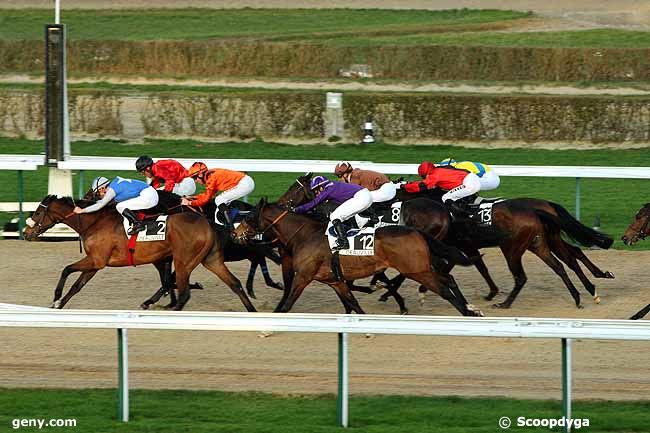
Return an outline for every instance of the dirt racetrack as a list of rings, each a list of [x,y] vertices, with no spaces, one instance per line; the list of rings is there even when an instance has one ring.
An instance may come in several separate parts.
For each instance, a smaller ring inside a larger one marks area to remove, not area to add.
[[[430,395],[497,395],[524,398],[561,398],[561,354],[559,341],[510,339],[397,336],[350,337],[351,393]],[[255,333],[130,331],[131,385],[135,388],[160,388],[248,390],[282,393],[334,393],[336,389],[336,336],[330,335],[279,333],[263,339]],[[486,287],[475,269],[458,269],[455,273],[465,295],[489,316],[571,317],[580,318],[627,318],[650,301],[650,251],[588,251],[588,255],[602,267],[615,273],[616,279],[595,281],[603,303],[596,305],[582,289],[585,308],[578,311],[558,278],[535,257],[527,253],[525,265],[529,280],[511,311],[494,310],[480,296]],[[113,330],[0,329],[3,351],[0,361],[0,387],[112,387],[116,385],[116,338]],[[575,341],[574,346],[575,398],[629,400],[650,399],[650,371],[647,342]],[[79,259],[77,243],[0,241],[2,264],[2,287],[0,302],[47,306],[62,267]],[[151,265],[134,268],[104,269],[69,303],[68,308],[135,309],[157,286],[157,274]],[[244,311],[238,299],[215,277],[199,267],[192,278],[205,284],[206,291],[195,291],[186,309],[209,311]],[[344,312],[332,289],[313,282],[292,311],[340,313]],[[411,283],[402,290],[412,314],[456,315],[451,306],[436,296],[428,296],[422,309],[417,302],[416,285]],[[509,291],[512,280],[498,251],[486,250],[486,260],[498,285]],[[253,302],[262,311],[271,311],[281,296],[277,290],[265,288],[260,276],[256,285],[259,298]],[[377,303],[378,294],[357,296],[367,313],[397,314],[395,303]],[[241,262],[229,266],[242,280],[247,275],[248,264]],[[279,279],[279,268],[270,270]]]

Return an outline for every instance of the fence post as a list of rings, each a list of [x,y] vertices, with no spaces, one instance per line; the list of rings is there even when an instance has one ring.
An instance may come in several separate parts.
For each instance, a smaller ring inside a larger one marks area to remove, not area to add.
[[[341,427],[348,427],[348,333],[339,333],[338,336],[338,414],[338,422]]]
[[[575,198],[576,218],[578,220],[580,220],[581,194],[580,188],[581,186],[581,178],[577,177],[576,180],[576,200]]]
[[[562,338],[562,366],[563,374],[562,372],[563,384],[563,417],[567,420],[571,419],[572,413],[571,414],[572,384],[572,361],[571,344],[572,340],[568,338]],[[567,421],[564,428],[564,433],[569,433],[571,429]]]
[[[18,200],[19,204],[18,225],[18,229],[19,239],[24,239],[23,233],[24,223],[23,213],[24,191],[24,184],[23,173],[22,169],[17,171],[18,179]]]
[[[125,422],[129,422],[129,396],[128,373],[128,330],[119,328],[118,330],[118,420]]]

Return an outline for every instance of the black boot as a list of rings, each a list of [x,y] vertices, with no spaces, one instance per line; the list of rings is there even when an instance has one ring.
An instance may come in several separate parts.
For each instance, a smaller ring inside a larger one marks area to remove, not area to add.
[[[349,249],[349,243],[347,237],[347,231],[342,221],[337,219],[332,222],[335,232],[337,236],[337,244],[333,250],[335,251]]]
[[[377,214],[373,208],[371,207],[370,207],[363,212],[368,216],[370,224],[375,227],[379,222],[379,218]]]
[[[465,208],[464,203],[461,201],[454,202],[453,200],[448,199],[444,203],[449,210],[453,217],[457,219],[462,218],[468,218],[469,214]]]
[[[223,224],[225,229],[229,231],[233,231],[234,230],[234,226],[230,218],[227,205],[222,203],[218,206],[218,210],[221,214],[223,217]]]
[[[145,229],[145,224],[139,220],[137,216],[132,210],[128,209],[124,209],[122,215],[127,218],[127,219],[131,224],[131,226],[127,232],[128,235],[133,235]]]

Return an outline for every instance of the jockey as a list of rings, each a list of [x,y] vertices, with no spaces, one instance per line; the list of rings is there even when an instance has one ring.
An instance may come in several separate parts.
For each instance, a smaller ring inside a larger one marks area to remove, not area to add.
[[[111,181],[101,176],[94,179],[91,185],[92,191],[101,199],[94,204],[85,208],[74,207],[73,212],[77,214],[96,212],[104,207],[113,199],[117,202],[116,206],[116,210],[128,220],[131,224],[127,234],[132,235],[144,229],[144,225],[133,211],[148,209],[154,207],[158,204],[159,197],[157,192],[153,187],[142,181],[117,177]]]
[[[387,176],[379,172],[368,170],[362,170],[357,168],[353,168],[349,162],[340,162],[335,168],[335,174],[342,182],[356,184],[369,190],[374,203],[379,203],[389,201],[395,197],[397,189]],[[379,222],[378,218],[371,206],[368,210],[371,222],[375,224]]]
[[[136,164],[136,170],[149,179],[152,179],[151,184],[155,189],[163,189],[162,184],[164,182],[164,190],[182,196],[189,196],[194,194],[196,190],[196,186],[194,180],[189,177],[187,169],[177,161],[171,159],[154,162],[152,158],[146,155],[138,157]]]
[[[249,195],[255,189],[255,184],[252,178],[246,174],[241,172],[218,168],[209,170],[203,162],[196,162],[189,168],[189,176],[206,187],[205,192],[195,197],[183,198],[181,202],[182,205],[197,206],[202,206],[208,203],[213,197],[217,208],[215,215],[215,223],[220,212],[224,218],[224,225],[227,229],[232,230],[233,226],[227,211],[227,205],[235,200]],[[220,190],[221,194],[217,195]]]
[[[442,167],[447,166],[451,166],[455,168],[465,170],[474,173],[479,177],[481,185],[481,191],[495,190],[500,184],[500,179],[497,173],[490,167],[488,165],[477,162],[464,161],[458,162],[451,158],[446,158],[437,165]]]
[[[402,188],[408,192],[415,193],[438,187],[448,191],[442,197],[442,202],[448,205],[453,203],[460,199],[471,195],[480,191],[481,187],[479,177],[473,173],[458,169],[437,167],[431,162],[425,161],[420,164],[418,168],[418,175],[424,180],[420,181],[415,181],[403,184]]]
[[[342,222],[369,208],[372,204],[372,196],[368,190],[358,185],[332,181],[322,176],[316,176],[311,180],[310,189],[315,192],[316,196],[313,200],[294,209],[295,213],[306,213],[313,209],[325,200],[330,200],[340,205],[330,214],[330,225],[333,226],[337,236],[337,244],[335,250],[348,249],[349,244],[345,227]]]

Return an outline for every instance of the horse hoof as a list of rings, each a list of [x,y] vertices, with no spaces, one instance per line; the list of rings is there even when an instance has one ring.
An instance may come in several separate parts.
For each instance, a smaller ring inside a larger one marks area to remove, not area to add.
[[[418,292],[418,300],[421,307],[424,307],[425,303],[425,301],[426,297],[424,293]]]
[[[601,300],[600,295],[599,297],[598,295],[594,297],[594,301],[596,304],[600,304],[601,302]]]
[[[59,300],[55,301],[54,301],[50,304],[49,308],[54,309],[61,309],[61,301]]]
[[[164,305],[164,310],[174,310],[176,306],[176,304],[169,304],[165,306]]]
[[[204,290],[204,288],[201,283],[197,282],[195,283],[193,283],[189,284],[189,288],[192,290]]]
[[[264,332],[260,332],[257,336],[259,338],[266,338],[270,337],[275,333],[272,331],[262,331]]]
[[[613,273],[609,271],[606,271],[605,274],[604,278],[614,279],[615,277]]]
[[[248,294],[249,298],[253,299],[257,299],[255,293],[256,292],[248,292]]]
[[[582,304],[578,304],[576,305],[578,309],[584,309],[584,306]]]
[[[409,313],[410,312],[406,309],[400,312],[402,313],[399,314],[404,315],[408,315]]]
[[[504,309],[508,309],[512,306],[511,305],[504,302],[503,303],[499,303],[495,304],[492,305],[493,308]]]
[[[148,310],[149,308],[149,304],[143,303],[140,305],[140,309],[144,310]]]
[[[385,289],[389,288],[388,287],[386,284],[380,281],[375,284],[374,285],[374,290]],[[370,288],[373,289],[373,285],[371,285]]]
[[[268,286],[270,287],[279,290],[283,291],[284,289],[284,288],[283,284],[279,283],[273,283]]]

